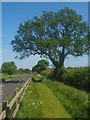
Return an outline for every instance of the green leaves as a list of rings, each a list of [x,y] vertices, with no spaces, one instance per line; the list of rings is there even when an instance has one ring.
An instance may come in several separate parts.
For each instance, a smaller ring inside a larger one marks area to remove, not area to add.
[[[20,24],[19,30],[18,30],[17,34],[11,44],[13,48],[13,52],[14,51],[18,53],[17,57],[22,58],[29,57],[30,55],[34,55],[38,54],[42,56],[48,57],[53,63],[56,68],[56,64],[58,64],[58,66],[61,66],[64,65],[64,61],[67,56],[70,55],[80,56],[86,53],[90,47],[88,43],[88,35],[89,28],[87,22],[84,22],[81,15],[77,14],[76,11],[67,7],[64,8],[57,12],[48,11],[44,11],[42,16],[38,17],[36,15],[33,19],[25,21],[24,23]],[[63,57],[64,55],[64,59]],[[61,64],[62,62],[62,65]]]
[[[39,73],[46,69],[49,65],[49,62],[48,61],[43,59],[43,60],[38,61],[38,62],[32,69],[32,71]]]
[[[15,74],[17,69],[17,67],[13,61],[11,62],[6,62],[2,64],[1,69],[2,69],[2,73],[7,73],[9,75]]]

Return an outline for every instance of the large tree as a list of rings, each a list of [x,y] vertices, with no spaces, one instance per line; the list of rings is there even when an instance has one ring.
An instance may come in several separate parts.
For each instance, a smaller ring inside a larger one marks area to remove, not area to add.
[[[69,55],[77,56],[81,56],[84,54],[86,54],[89,48],[88,39],[87,34],[88,36],[88,30],[89,30],[87,22],[83,20],[82,16],[78,14],[74,10],[67,7],[65,7],[65,8],[57,12],[43,12],[43,15],[39,17],[36,17],[36,15],[33,19],[25,21],[24,23],[20,24],[19,31],[18,29],[17,34],[12,42],[13,50],[14,51],[18,53],[17,56],[22,59],[23,58],[28,57],[31,55],[36,55],[36,54],[47,57],[51,60],[57,70],[61,68],[64,64],[65,58]]]

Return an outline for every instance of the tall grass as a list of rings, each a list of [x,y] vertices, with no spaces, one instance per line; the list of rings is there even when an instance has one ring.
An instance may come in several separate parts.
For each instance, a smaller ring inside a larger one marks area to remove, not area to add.
[[[84,118],[88,118],[88,114],[90,107],[88,105],[88,95],[87,93],[82,91],[69,86],[65,85],[62,83],[58,82],[54,82],[46,79],[44,82],[44,84],[48,86],[53,92],[59,100],[63,105],[68,112],[74,117],[72,118],[77,118],[79,119]]]

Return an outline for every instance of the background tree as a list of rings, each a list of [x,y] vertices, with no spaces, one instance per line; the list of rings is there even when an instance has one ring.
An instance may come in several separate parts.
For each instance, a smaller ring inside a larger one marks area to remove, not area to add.
[[[31,20],[29,20],[21,24],[20,25],[19,30],[16,32],[18,33],[12,41],[11,43],[14,51],[18,53],[17,57],[21,58],[22,59],[31,55],[36,55],[36,54],[47,57],[51,60],[55,67],[56,71],[58,71],[64,66],[64,62],[68,55],[79,56],[83,56],[81,55],[86,54],[89,48],[88,39],[87,35],[88,33],[89,28],[87,22],[84,22],[81,15],[77,14],[74,10],[67,7],[64,8],[57,12],[43,12],[43,15],[39,17],[36,17],[36,16]]]
[[[19,68],[17,71],[17,73],[23,74],[26,73],[30,73],[31,72],[28,68],[24,69],[23,68]]]
[[[21,74],[25,73],[24,72],[23,68],[19,68],[17,71],[17,73]]]
[[[27,68],[25,70],[24,68],[24,73],[31,73],[31,70]]]
[[[32,71],[38,72],[39,73],[44,70],[49,66],[49,62],[46,60],[42,60],[38,61],[38,62],[32,69]]]
[[[10,75],[15,74],[17,70],[17,67],[13,61],[11,62],[4,62],[1,67],[2,71],[2,73],[6,73]]]

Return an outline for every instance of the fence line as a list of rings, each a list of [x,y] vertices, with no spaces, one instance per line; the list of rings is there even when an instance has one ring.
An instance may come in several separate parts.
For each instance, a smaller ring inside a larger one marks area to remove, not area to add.
[[[30,77],[19,91],[18,93],[16,90],[16,94],[13,98],[9,104],[7,103],[9,102],[5,101],[3,103],[3,111],[0,116],[0,120],[7,120],[8,118],[8,114],[12,108],[13,110],[14,108],[14,112],[12,114],[9,119],[12,120],[14,119],[18,111],[19,107],[19,103],[22,99],[24,95],[26,89],[27,89],[29,82],[31,79],[31,77]]]

